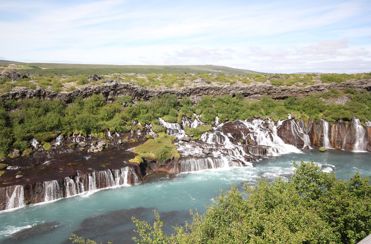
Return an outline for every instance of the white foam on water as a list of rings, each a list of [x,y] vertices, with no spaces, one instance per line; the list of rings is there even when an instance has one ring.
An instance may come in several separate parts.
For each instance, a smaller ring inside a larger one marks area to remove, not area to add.
[[[10,225],[5,227],[5,229],[1,230],[0,231],[0,236],[6,236],[4,237],[11,236],[13,234],[18,232],[22,230],[29,229],[33,227],[33,225],[29,224],[30,225],[20,226],[14,226]]]

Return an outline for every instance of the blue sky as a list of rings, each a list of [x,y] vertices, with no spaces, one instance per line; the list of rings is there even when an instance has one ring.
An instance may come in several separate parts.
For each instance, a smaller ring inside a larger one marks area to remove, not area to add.
[[[21,61],[119,64],[215,64],[268,72],[358,72],[371,71],[371,0],[337,1],[333,0],[291,1],[244,1],[240,0],[212,1],[193,0],[187,1],[176,1],[154,0],[150,1],[118,0],[82,1],[0,0],[0,58]]]

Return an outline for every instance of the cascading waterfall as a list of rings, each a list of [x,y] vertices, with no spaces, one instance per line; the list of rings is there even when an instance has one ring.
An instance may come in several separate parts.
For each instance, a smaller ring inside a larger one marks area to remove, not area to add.
[[[42,195],[38,197],[39,192],[33,192],[34,202],[31,203],[49,202],[58,200],[64,197],[71,197],[85,193],[92,193],[99,189],[122,186],[129,186],[140,182],[139,178],[135,171],[132,167],[126,166],[122,168],[114,170],[95,171],[86,175],[82,175],[78,172],[76,177],[65,177],[61,185],[57,180],[45,181],[42,183],[43,188]],[[5,199],[4,210],[23,207],[25,206],[25,197],[24,188],[21,184],[4,188],[3,192]]]
[[[6,192],[6,204],[5,208],[6,210],[15,208],[19,208],[25,206],[24,197],[24,187],[21,185],[14,185],[16,186],[7,187]]]
[[[361,124],[359,119],[354,118],[353,120],[353,124],[355,131],[355,142],[353,147],[353,151],[356,152],[361,152],[366,151],[366,142],[365,138],[366,132],[364,128]]]
[[[327,149],[331,149],[332,148],[331,145],[329,138],[329,123],[327,121],[323,120],[322,119],[323,131],[323,147]]]
[[[161,125],[167,129],[167,133],[170,135],[177,137],[179,139],[184,138],[185,136],[185,132],[178,123],[171,123],[167,122],[160,118],[159,117],[159,121]]]
[[[210,169],[221,168],[225,167],[225,161],[221,158],[213,158],[207,157],[209,158],[187,158],[180,160],[180,172],[190,172],[203,170]]]
[[[241,121],[251,132],[251,139],[255,141],[258,145],[267,146],[267,156],[278,156],[283,154],[294,153],[301,153],[301,151],[293,145],[287,144],[278,136],[277,131],[277,126],[271,121],[266,121],[258,119],[255,119],[251,121]],[[278,125],[282,124],[278,121]],[[268,126],[264,126],[265,123]]]
[[[88,191],[91,192],[96,190],[97,189],[95,172],[94,172],[88,175]]]
[[[298,124],[293,118],[291,121],[291,130],[293,134],[297,136],[302,140],[304,145],[303,145],[302,149],[309,148],[307,149],[312,149],[309,135],[308,134],[304,129],[304,128],[299,125]]]
[[[66,177],[64,181],[65,191],[65,195],[66,197],[70,197],[75,195],[77,194],[77,190],[75,181],[69,177]]]
[[[59,184],[57,180],[53,180],[51,181],[45,181],[43,185],[44,185],[44,202],[54,201],[63,197]]]
[[[85,190],[85,188],[83,182],[81,182],[81,179],[79,175],[75,177],[76,186],[77,194],[83,193]]]
[[[108,170],[100,171],[96,172],[97,176],[96,177],[97,182],[97,187],[99,188],[103,188],[112,187],[115,185],[115,181],[111,171],[110,169],[106,169]]]

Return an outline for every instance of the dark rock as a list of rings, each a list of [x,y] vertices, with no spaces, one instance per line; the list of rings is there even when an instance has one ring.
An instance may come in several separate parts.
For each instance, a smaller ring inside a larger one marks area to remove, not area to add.
[[[102,79],[103,77],[99,75],[95,74],[89,77],[90,82],[91,81],[98,81]]]
[[[54,221],[52,222],[48,222],[40,224],[35,225],[31,227],[17,232],[11,235],[10,238],[6,239],[3,243],[13,243],[16,241],[21,241],[26,240],[35,236],[42,235],[50,232],[60,227],[60,223]]]
[[[22,79],[26,79],[30,77],[26,74],[15,71],[5,71],[1,73],[0,76],[1,77],[6,78],[4,79],[9,79],[14,81]]]
[[[179,97],[187,96],[193,98],[195,98],[206,95],[210,95],[214,96],[230,94],[239,95],[246,97],[260,97],[264,95],[272,97],[274,99],[282,99],[291,96],[302,96],[314,93],[325,92],[333,89],[342,90],[346,89],[371,90],[371,80],[358,80],[356,81],[351,81],[339,84],[319,84],[306,87],[280,87],[269,85],[259,84],[261,85],[231,86],[216,86],[204,85],[192,87],[186,87],[179,89],[165,88],[167,89],[150,89],[126,83],[107,82],[103,85],[97,86],[89,86],[70,92],[64,92],[58,93],[40,88],[36,89],[19,88],[10,92],[0,95],[0,100],[30,98],[60,99],[66,102],[71,102],[78,97],[85,98],[94,94],[103,94],[106,98],[116,96],[128,95],[135,99],[147,99],[166,94],[173,94]]]

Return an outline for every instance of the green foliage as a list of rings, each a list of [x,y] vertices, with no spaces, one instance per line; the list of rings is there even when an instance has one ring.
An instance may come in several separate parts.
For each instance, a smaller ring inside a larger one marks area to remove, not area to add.
[[[158,161],[160,163],[162,163],[170,159],[177,159],[181,156],[180,155],[175,146],[173,143],[174,137],[161,133],[158,137],[153,139],[149,139],[144,143],[136,147],[135,147],[133,151],[139,155],[141,160],[142,159]],[[139,162],[139,158],[137,158],[138,160]],[[135,160],[134,158],[133,161]]]
[[[281,120],[286,118],[289,113],[293,115],[298,119],[324,119],[331,122],[341,119],[350,121],[354,116],[363,121],[371,121],[371,92],[350,91],[331,91],[327,93],[302,97],[292,97],[282,100],[274,100],[268,97],[263,97],[258,100],[252,100],[246,99],[241,96],[204,96],[197,102],[193,102],[188,98],[179,99],[173,95],[165,95],[153,98],[147,101],[142,100],[133,102],[130,97],[118,97],[116,101],[108,103],[102,95],[94,95],[85,99],[80,98],[71,103],[66,104],[58,100],[49,100],[31,99],[2,101],[0,105],[0,155],[6,155],[14,148],[23,151],[30,146],[30,140],[35,137],[40,143],[51,142],[59,134],[69,135],[73,133],[80,133],[84,135],[104,133],[107,129],[113,132],[127,132],[131,130],[143,129],[144,125],[151,124],[154,132],[158,133],[165,132],[165,128],[159,125],[158,119],[162,118],[169,122],[181,122],[183,117],[192,118],[193,114],[198,114],[205,124],[211,125],[218,116],[221,122],[250,119],[251,118],[270,118],[274,120]],[[186,129],[187,134],[196,139],[204,132],[209,130],[210,126],[202,126],[194,129]],[[339,97],[346,97],[347,101],[344,105],[334,104],[330,101]]]
[[[0,170],[2,170],[7,169],[5,168],[9,165],[2,163],[0,163]]]
[[[371,213],[370,209],[371,195],[371,187],[368,182],[367,178],[361,178],[358,173],[348,181],[337,180],[334,175],[321,172],[319,167],[312,163],[303,163],[298,166],[292,179],[287,182],[279,179],[271,183],[264,181],[259,182],[255,188],[247,187],[241,192],[234,188],[229,192],[220,196],[218,201],[206,210],[205,216],[194,215],[193,222],[182,227],[175,228],[173,234],[166,234],[163,229],[163,224],[157,213],[153,224],[134,219],[138,236],[133,240],[139,244],[162,243],[269,243],[355,243],[368,235],[371,229]]]
[[[198,140],[200,139],[202,134],[211,130],[212,130],[212,126],[210,125],[201,125],[195,128],[188,128],[190,127],[185,128],[185,130],[186,134],[196,140]]]

